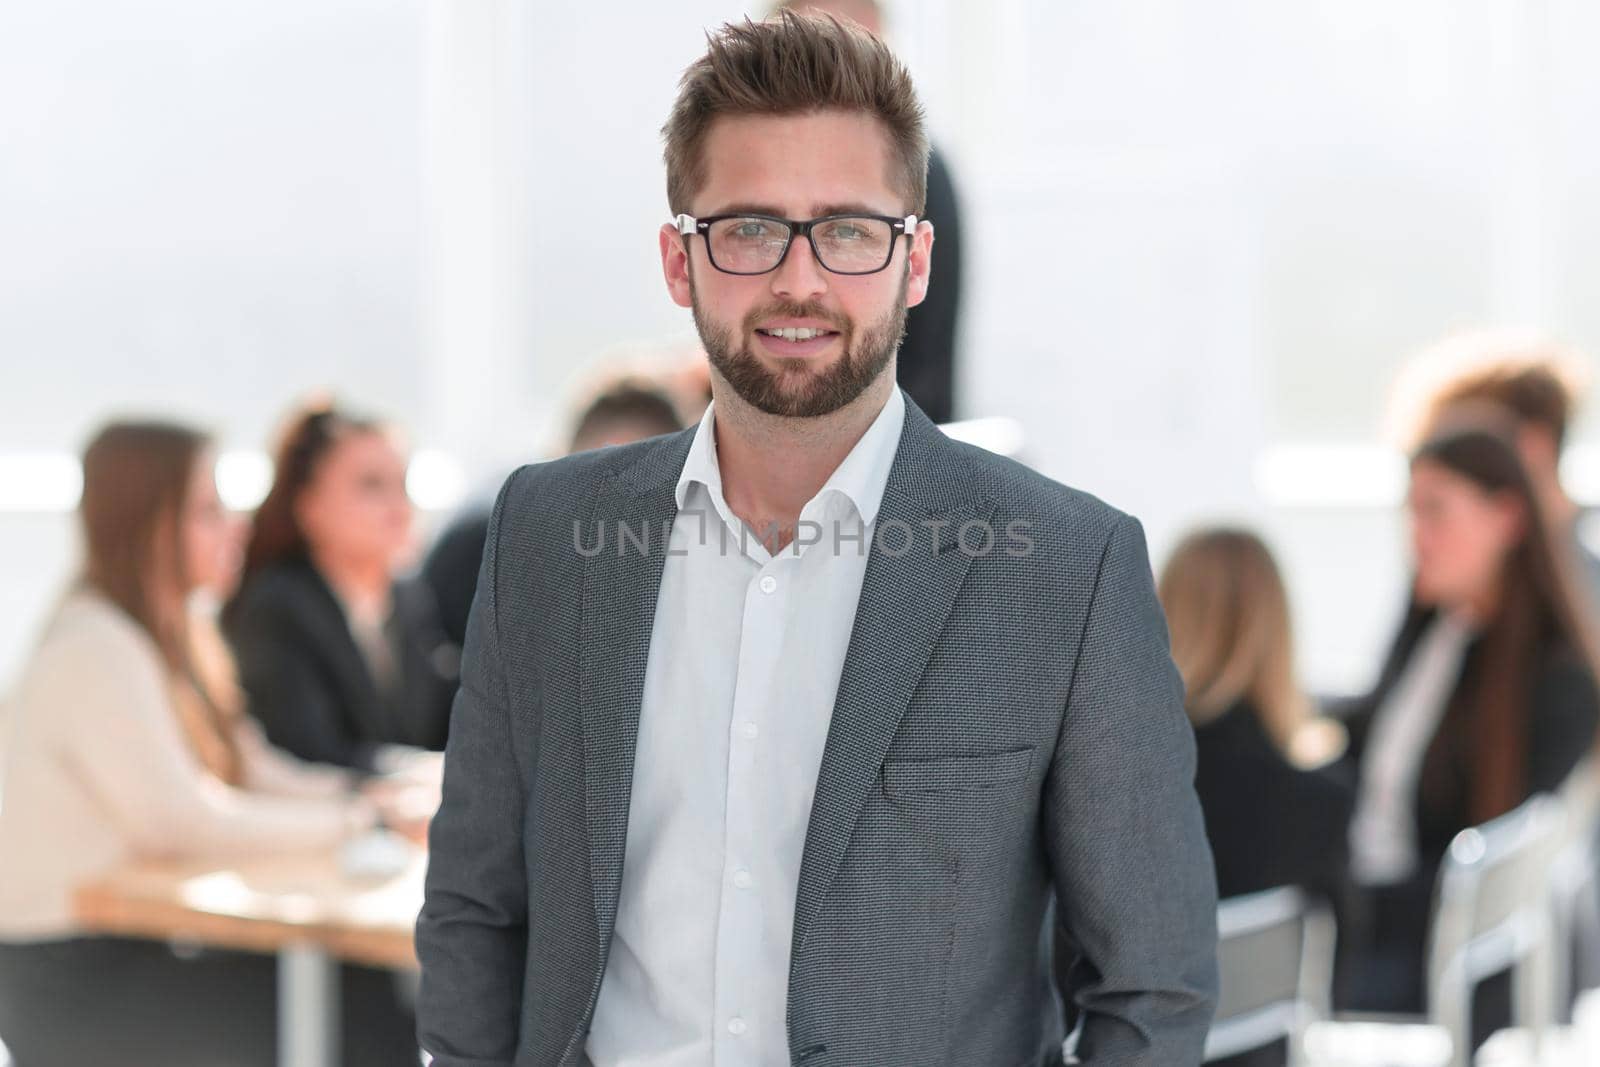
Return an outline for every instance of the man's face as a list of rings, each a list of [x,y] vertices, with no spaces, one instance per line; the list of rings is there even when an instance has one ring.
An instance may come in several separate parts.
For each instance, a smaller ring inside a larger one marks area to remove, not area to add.
[[[874,35],[882,35],[882,17],[877,3],[872,0],[804,0],[791,6],[797,13],[812,15],[832,15],[841,19],[853,21]]]
[[[731,275],[712,267],[701,235],[684,240],[670,223],[659,234],[664,270],[672,298],[690,308],[712,365],[746,402],[770,414],[807,418],[829,414],[853,400],[890,367],[903,331],[906,309],[923,301],[928,283],[933,230],[921,222],[912,240],[898,237],[888,267],[876,274],[836,275],[819,265],[808,241],[796,235],[779,267],[762,275]],[[903,196],[892,188],[890,136],[876,118],[862,113],[826,111],[791,116],[727,116],[714,121],[703,146],[706,181],[689,208],[697,219],[743,211],[800,220],[833,214],[854,213],[901,217],[909,212]],[[788,340],[771,332],[785,329],[822,330],[810,340]]]

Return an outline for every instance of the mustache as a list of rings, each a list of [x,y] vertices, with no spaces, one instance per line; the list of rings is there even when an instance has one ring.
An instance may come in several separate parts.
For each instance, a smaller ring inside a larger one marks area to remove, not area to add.
[[[826,321],[832,329],[842,334],[852,333],[852,323],[848,318],[828,310],[815,302],[807,303],[776,302],[756,309],[744,317],[744,329],[746,333],[753,332],[761,322],[774,318],[805,318]]]

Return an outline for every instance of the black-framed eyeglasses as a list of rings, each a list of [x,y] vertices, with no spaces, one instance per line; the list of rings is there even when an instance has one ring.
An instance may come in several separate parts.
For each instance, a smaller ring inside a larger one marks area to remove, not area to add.
[[[716,270],[737,275],[761,275],[779,268],[796,234],[805,236],[819,265],[834,274],[865,275],[882,271],[890,264],[898,237],[914,235],[918,220],[915,215],[899,217],[857,214],[831,215],[809,220],[793,220],[762,214],[727,214],[698,219],[682,213],[674,220],[679,233],[686,238],[696,233],[703,235],[710,261]]]

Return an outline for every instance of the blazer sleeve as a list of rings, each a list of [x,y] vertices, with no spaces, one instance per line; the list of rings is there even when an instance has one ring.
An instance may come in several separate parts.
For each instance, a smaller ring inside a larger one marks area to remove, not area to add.
[[[404,704],[408,741],[412,746],[441,752],[447,742],[449,717],[459,679],[460,643],[451,639],[445,631],[434,589],[421,578],[408,578],[394,582],[393,591],[395,615],[400,629],[400,642],[405,684],[411,689]]]
[[[481,510],[454,522],[442,533],[426,557],[419,576],[432,590],[438,605],[440,621],[446,636],[459,647],[464,644],[470,610],[482,561],[489,519]]]
[[[1056,975],[1066,1010],[1082,1012],[1077,1056],[1096,1067],[1199,1064],[1217,993],[1215,873],[1194,783],[1196,764],[1194,735],[1184,710],[1182,684],[1170,657],[1166,625],[1156,594],[1141,525],[1125,515],[1112,531],[1101,561],[1054,757],[1045,785],[1045,831],[1056,891]]]
[[[338,693],[332,689],[320,671],[314,650],[309,647],[311,628],[289,591],[247,587],[226,617],[226,631],[234,651],[241,683],[247,694],[250,712],[262,726],[269,742],[302,759],[371,772],[379,745],[363,740],[351,731]]]
[[[516,1056],[527,940],[527,904],[523,841],[524,789],[512,746],[506,680],[499,632],[496,575],[501,514],[511,483],[509,479],[495,507],[467,632],[462,669],[445,756],[441,805],[430,826],[430,860],[415,941],[422,972],[416,1008],[419,1044],[433,1056],[434,1067],[486,1067],[510,1064]]]

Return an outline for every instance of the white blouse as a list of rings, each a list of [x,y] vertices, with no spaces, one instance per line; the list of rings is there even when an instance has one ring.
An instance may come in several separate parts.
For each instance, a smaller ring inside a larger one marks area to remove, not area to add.
[[[1475,630],[1462,618],[1441,613],[1422,634],[1397,681],[1376,712],[1362,761],[1359,790],[1349,836],[1353,877],[1359,885],[1376,886],[1395,884],[1409,878],[1417,866],[1415,795],[1422,762],[1459,678],[1465,653]]]
[[[250,719],[239,734],[246,785],[232,788],[205,770],[190,748],[170,699],[166,670],[156,646],[143,629],[101,594],[82,589],[67,596],[51,619],[14,692],[0,784],[0,939],[18,941],[53,939],[79,935],[69,901],[78,885],[133,858],[243,855],[334,846],[363,825],[363,809],[350,799],[344,771],[305,764],[271,747]]]

